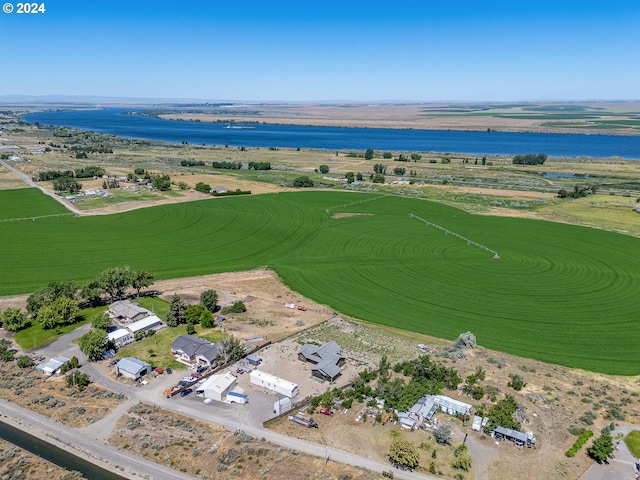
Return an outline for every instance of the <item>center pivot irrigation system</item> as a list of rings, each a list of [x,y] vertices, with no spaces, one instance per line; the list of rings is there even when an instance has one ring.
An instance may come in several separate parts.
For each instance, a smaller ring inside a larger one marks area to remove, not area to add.
[[[469,245],[475,246],[484,250],[492,254],[494,259],[498,259],[500,258],[499,254],[495,251],[485,246],[471,240],[465,237],[436,224],[428,221],[414,214],[410,214],[410,218],[420,220],[428,226],[432,226],[442,231],[447,235],[451,235],[464,241]]]

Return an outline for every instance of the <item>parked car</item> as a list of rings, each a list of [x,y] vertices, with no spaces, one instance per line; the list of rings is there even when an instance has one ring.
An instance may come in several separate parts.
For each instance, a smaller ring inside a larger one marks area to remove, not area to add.
[[[307,311],[307,307],[301,305],[297,307],[298,310],[303,311]]]
[[[156,373],[159,374],[163,374],[164,372],[164,370],[160,367],[156,367],[155,370]]]
[[[200,374],[207,370],[207,368],[208,367],[201,365],[197,367],[196,372],[196,373]]]
[[[165,371],[166,371],[167,374],[172,374],[172,369],[169,367],[167,367]]]
[[[334,414],[335,413],[331,410],[326,408],[320,408],[319,411],[319,413],[329,416],[333,416]]]
[[[180,396],[183,397],[184,397],[192,393],[193,391],[193,389],[189,388],[186,389],[180,392]]]
[[[182,380],[178,382],[178,386],[181,387],[188,385],[190,383],[192,383],[188,381],[183,379],[184,380]]]

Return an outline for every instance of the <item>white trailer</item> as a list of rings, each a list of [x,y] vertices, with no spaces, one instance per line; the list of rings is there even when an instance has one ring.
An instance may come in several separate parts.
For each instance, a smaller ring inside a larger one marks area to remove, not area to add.
[[[263,387],[291,398],[295,397],[298,393],[298,385],[294,383],[259,370],[253,370],[250,374],[250,381],[254,384]]]

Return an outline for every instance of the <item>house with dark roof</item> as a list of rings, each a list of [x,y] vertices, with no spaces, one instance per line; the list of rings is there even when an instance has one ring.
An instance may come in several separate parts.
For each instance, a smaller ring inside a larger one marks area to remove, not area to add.
[[[210,367],[216,364],[216,359],[223,351],[223,342],[213,343],[207,340],[196,337],[186,335],[180,336],[171,344],[171,352],[175,359],[183,363],[191,365],[196,363],[206,365]]]
[[[330,341],[321,346],[310,344],[304,344],[298,355],[300,360],[313,364],[312,371],[312,376],[323,381],[333,382],[341,373],[341,367],[345,364],[346,360],[342,355],[340,346],[334,341]]]
[[[152,315],[152,312],[139,306],[138,304],[130,302],[129,300],[120,300],[122,301],[117,301],[111,304],[108,311],[109,316],[114,320],[122,324],[126,324],[140,320],[148,316]]]

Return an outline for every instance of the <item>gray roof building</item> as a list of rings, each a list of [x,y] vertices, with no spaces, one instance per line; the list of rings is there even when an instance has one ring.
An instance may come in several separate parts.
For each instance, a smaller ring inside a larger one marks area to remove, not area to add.
[[[330,341],[321,346],[310,344],[304,344],[299,353],[299,359],[314,364],[312,371],[312,376],[322,380],[332,382],[341,374],[341,368],[346,361],[345,357],[341,355],[341,347],[334,341]]]
[[[202,363],[210,366],[215,363],[216,359],[223,351],[223,342],[213,343],[207,340],[191,336],[179,336],[171,345],[171,350],[178,360],[187,363]]]
[[[116,374],[124,376],[136,380],[142,376],[151,372],[151,365],[145,362],[135,358],[131,357],[125,357],[120,360],[116,365]]]
[[[122,323],[128,323],[140,320],[152,314],[149,310],[143,308],[138,305],[127,300],[120,300],[122,301],[117,301],[110,305],[109,310],[109,315],[114,319]]]

